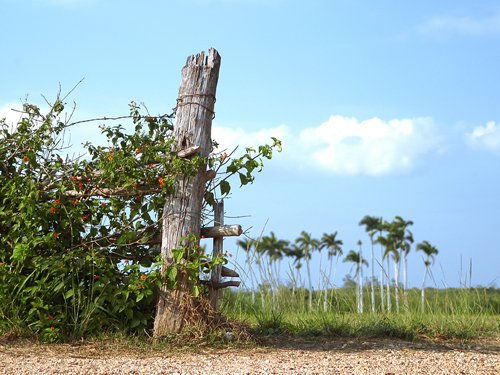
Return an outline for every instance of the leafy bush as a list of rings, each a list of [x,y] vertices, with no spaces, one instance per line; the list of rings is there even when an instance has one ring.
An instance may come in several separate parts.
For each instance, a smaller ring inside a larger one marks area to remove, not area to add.
[[[225,164],[227,175],[212,182],[207,188],[207,204],[214,203],[216,186],[224,197],[230,192],[228,176],[238,173],[242,185],[253,181],[252,171],[263,163],[260,157],[272,158],[272,147],[280,147],[277,139],[272,146],[261,146],[258,153],[250,149],[238,159],[214,154],[207,159],[197,156],[187,159],[179,158],[175,149],[170,116],[142,116],[136,103],[130,104],[130,115],[135,131],[128,135],[122,126],[100,126],[108,141],[108,146],[85,145],[90,157],[69,158],[66,154],[65,130],[76,124],[63,119],[64,102],[58,97],[45,116],[36,105],[25,104],[22,118],[14,129],[10,129],[4,121],[0,121],[0,328],[6,330],[14,328],[22,333],[38,335],[42,340],[52,341],[91,334],[105,330],[123,330],[133,333],[141,332],[152,325],[156,298],[160,286],[164,283],[175,289],[178,271],[186,272],[193,282],[194,294],[200,293],[199,275],[224,259],[207,259],[195,234],[190,235],[174,253],[174,261],[162,278],[160,270],[158,236],[165,197],[175,191],[176,181],[183,176],[194,176],[205,163],[218,170]]]

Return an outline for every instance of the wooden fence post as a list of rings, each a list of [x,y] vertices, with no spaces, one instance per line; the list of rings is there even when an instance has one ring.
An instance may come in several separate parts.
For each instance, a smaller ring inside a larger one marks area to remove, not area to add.
[[[211,275],[211,287],[209,291],[209,296],[210,302],[212,306],[215,310],[218,310],[219,289],[214,286],[220,285],[221,277],[221,265],[218,265],[213,268]],[[214,206],[214,225],[215,227],[224,225],[224,202],[222,199],[220,202],[216,202]],[[223,251],[223,236],[213,237],[213,257],[217,257],[222,255]]]
[[[187,154],[191,156],[198,154],[206,158],[210,153],[212,146],[211,129],[220,64],[220,56],[215,49],[210,49],[206,58],[204,52],[188,57],[186,64],[182,70],[182,78],[177,101],[176,121],[173,134],[176,140],[177,151],[190,150]],[[167,197],[165,202],[162,220],[161,252],[163,263],[161,274],[165,274],[167,268],[172,262],[172,250],[182,245],[182,238],[190,234],[200,235],[201,212],[207,175],[214,175],[206,172],[206,166],[202,166],[196,176],[183,178],[176,182],[175,193]],[[165,284],[160,291],[154,325],[154,337],[159,338],[171,333],[179,332],[185,323],[192,301],[192,289],[187,277],[180,272],[177,277],[177,289],[169,290]]]

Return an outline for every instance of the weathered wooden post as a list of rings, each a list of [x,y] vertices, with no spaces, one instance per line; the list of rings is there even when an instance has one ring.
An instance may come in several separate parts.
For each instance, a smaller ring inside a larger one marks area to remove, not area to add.
[[[184,158],[198,154],[206,158],[210,154],[212,145],[211,136],[211,127],[214,111],[215,97],[220,65],[220,56],[215,49],[210,49],[206,58],[204,52],[188,57],[186,64],[182,70],[182,78],[177,101],[176,121],[173,134],[176,140],[177,151],[192,150],[183,154]],[[187,177],[177,181],[174,194],[166,198],[162,221],[162,228],[161,251],[163,261],[162,274],[172,261],[172,249],[179,247],[182,238],[192,233],[200,234],[200,219],[205,187],[207,180],[214,177],[214,173],[206,170],[206,166],[202,166],[195,177]],[[160,338],[169,333],[178,332],[182,329],[192,302],[191,287],[186,277],[182,273],[178,275],[178,288],[170,291],[165,285],[161,289],[159,297],[154,325],[154,338]]]
[[[212,271],[211,276],[211,286],[209,294],[209,297],[211,305],[215,310],[218,310],[219,290],[216,286],[220,283],[221,279],[221,265],[216,265]],[[224,201],[222,200],[215,203],[214,208],[214,226],[222,226],[224,223]],[[214,237],[213,242],[213,257],[217,257],[222,255],[223,249],[223,237],[222,236],[218,237]]]

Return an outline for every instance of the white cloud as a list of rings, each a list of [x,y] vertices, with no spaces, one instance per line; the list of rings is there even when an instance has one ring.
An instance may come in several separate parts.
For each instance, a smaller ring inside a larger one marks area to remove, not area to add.
[[[440,142],[435,130],[435,126],[430,118],[395,119],[386,121],[376,118],[361,121],[357,119],[337,115],[331,117],[325,122],[316,127],[303,129],[295,135],[287,126],[283,125],[270,129],[264,129],[253,132],[248,132],[242,129],[235,129],[215,127],[213,133],[213,138],[220,142],[222,147],[230,147],[238,144],[249,145],[256,145],[268,142],[271,135],[283,140],[283,153],[277,159],[289,166],[305,168],[311,168],[332,173],[355,175],[359,174],[374,175],[380,175],[411,170],[422,156],[439,148]]]
[[[496,153],[500,153],[500,124],[495,123],[494,121],[490,121],[484,126],[479,126],[475,127],[471,133],[467,133],[466,136],[468,142],[470,146],[476,149],[484,149],[488,151]]]
[[[468,16],[441,16],[432,18],[423,24],[419,26],[418,30],[423,34],[435,35],[454,34],[475,36],[496,35],[500,36],[500,13],[489,16],[480,18],[476,18]]]

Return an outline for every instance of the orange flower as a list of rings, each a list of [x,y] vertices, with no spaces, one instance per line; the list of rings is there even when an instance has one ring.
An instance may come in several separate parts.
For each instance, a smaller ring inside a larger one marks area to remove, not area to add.
[[[78,204],[78,200],[76,199],[74,199],[70,202],[75,205]]]
[[[23,159],[23,161],[24,163],[28,163],[29,161],[29,157],[28,156],[24,156]]]
[[[78,185],[80,190],[83,190],[84,186],[82,182],[79,182]]]
[[[51,207],[50,209],[50,213],[53,214],[55,214],[56,210],[56,208],[55,207]]]
[[[141,281],[146,281],[147,277],[146,275],[141,275],[140,278]]]
[[[195,243],[195,248],[198,249],[200,249],[200,245],[197,243],[196,245]]]
[[[54,200],[54,205],[57,205],[61,204],[61,200],[59,199]]]
[[[137,288],[140,289],[142,289],[142,285],[140,282],[138,285],[137,283]]]
[[[164,181],[163,177],[159,177],[158,180],[160,186],[162,189],[164,185]]]
[[[110,162],[113,161],[114,156],[112,152],[110,155],[109,153],[107,157]]]
[[[107,206],[106,202],[102,202],[101,205],[102,207],[106,207]]]
[[[61,233],[55,232],[53,232],[53,236],[56,238],[59,238],[60,234]]]
[[[82,216],[82,220],[84,221],[88,221],[90,217],[90,215],[86,214]]]

